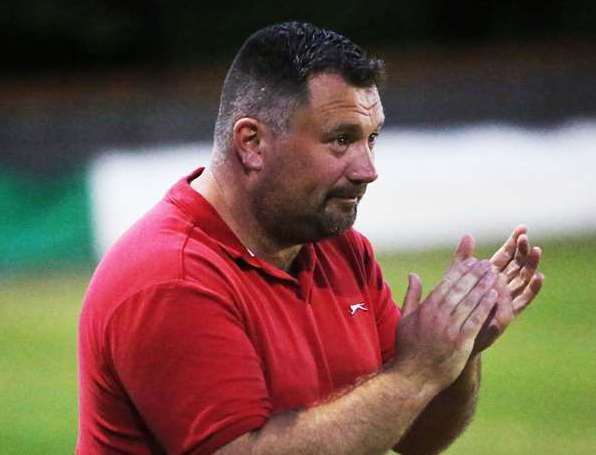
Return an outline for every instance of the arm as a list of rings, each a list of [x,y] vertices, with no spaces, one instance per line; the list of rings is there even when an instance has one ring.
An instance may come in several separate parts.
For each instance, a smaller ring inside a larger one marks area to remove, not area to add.
[[[481,364],[480,355],[472,357],[456,381],[441,393],[434,398],[419,416],[410,430],[394,449],[399,453],[404,455],[431,454],[439,453],[443,450],[461,434],[471,420],[475,410],[480,382]]]
[[[476,335],[495,304],[497,294],[492,288],[496,278],[487,261],[478,262],[472,259],[454,264],[441,282],[423,303],[419,303],[421,288],[419,280],[411,279],[411,285],[395,341],[400,348],[397,355],[381,372],[332,401],[301,411],[273,416],[260,430],[243,435],[220,450],[220,454],[245,453],[261,454],[276,453],[351,453],[355,454],[382,453],[394,446],[404,435],[414,420],[435,396],[460,376],[469,358]]]
[[[509,238],[490,260],[494,271],[500,275],[496,288],[498,292],[498,299],[493,318],[489,317],[477,337],[473,355],[460,376],[453,384],[432,400],[428,406],[420,415],[404,438],[395,449],[402,454],[426,454],[437,453],[448,446],[466,428],[474,413],[480,381],[480,352],[489,347],[503,333],[514,317],[527,307],[539,292],[544,277],[536,272],[542,251],[537,247],[530,248],[525,226],[518,226]],[[465,236],[460,243],[455,254],[455,261],[461,261],[472,255],[474,247],[473,237]]]
[[[246,434],[226,446],[216,453],[224,455],[241,453],[262,454],[293,453],[341,454],[381,454],[388,450],[399,440],[416,417],[438,391],[436,386],[428,386],[410,381],[392,369],[386,369],[343,395],[327,403],[297,412],[285,413],[272,417],[259,431]]]
[[[393,450],[405,455],[428,454],[439,453],[453,442],[464,430],[470,422],[475,411],[480,382],[481,366],[480,355],[472,355],[462,372],[455,382],[436,396],[418,417],[406,435]],[[466,236],[461,239],[455,253],[454,262],[460,262],[466,260],[473,252],[474,242],[472,237]],[[412,282],[409,283],[408,295],[412,286]]]

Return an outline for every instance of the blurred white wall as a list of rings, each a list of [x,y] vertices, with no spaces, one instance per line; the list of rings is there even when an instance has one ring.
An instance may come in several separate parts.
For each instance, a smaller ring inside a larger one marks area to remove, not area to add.
[[[577,121],[553,130],[536,130],[497,125],[489,125],[433,130],[385,129],[376,147],[376,158],[380,177],[369,189],[360,206],[356,227],[367,235],[379,250],[415,249],[454,244],[463,233],[472,233],[480,241],[502,240],[516,224],[527,224],[533,235],[555,234],[561,232],[582,232],[596,229],[596,121]],[[211,145],[206,143],[165,147],[140,150],[110,150],[94,161],[90,170],[96,250],[100,256],[127,227],[159,200],[171,185],[196,167],[207,164]]]

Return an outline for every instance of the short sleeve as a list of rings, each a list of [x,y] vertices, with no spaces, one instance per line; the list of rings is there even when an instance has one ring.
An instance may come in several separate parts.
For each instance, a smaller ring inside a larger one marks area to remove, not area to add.
[[[375,315],[382,357],[384,363],[391,359],[395,353],[395,346],[396,330],[401,314],[400,310],[393,299],[392,293],[388,283],[384,280],[381,268],[375,256],[373,248],[368,239],[363,235],[356,231],[352,230],[363,261],[366,278],[367,291],[371,299],[375,306]]]
[[[167,453],[211,453],[241,435],[264,425],[271,412],[271,405],[259,358],[252,344],[245,334],[242,319],[230,299],[200,286],[183,282],[174,282],[157,285],[142,291],[119,306],[112,316],[106,330],[106,337],[115,374],[145,424]]]

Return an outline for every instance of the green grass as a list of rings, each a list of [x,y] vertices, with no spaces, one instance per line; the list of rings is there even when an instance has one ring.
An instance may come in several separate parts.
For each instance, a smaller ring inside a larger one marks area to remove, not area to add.
[[[50,454],[73,453],[76,434],[77,419],[76,386],[76,326],[81,299],[89,276],[89,272],[82,272],[79,276],[67,274],[53,275],[47,278],[22,279],[0,282],[0,435],[0,454]]]
[[[484,356],[484,376],[477,415],[468,430],[449,450],[448,454],[596,454],[596,236],[543,242],[544,256],[542,269],[546,275],[545,288],[535,303]],[[0,282],[0,454],[45,454],[72,453],[76,437],[77,414],[76,405],[76,327],[80,303],[89,275],[88,271],[76,273],[57,272],[26,278],[9,278]],[[438,280],[449,261],[450,251],[433,251],[381,257],[386,277],[391,282],[397,302],[403,297],[408,270],[421,274],[427,292]],[[487,248],[480,253],[486,256],[491,250]]]

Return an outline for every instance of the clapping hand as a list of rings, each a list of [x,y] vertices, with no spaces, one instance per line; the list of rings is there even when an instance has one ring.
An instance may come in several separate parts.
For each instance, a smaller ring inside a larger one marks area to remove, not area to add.
[[[490,260],[494,271],[498,273],[498,278],[495,287],[498,293],[497,304],[478,335],[476,339],[474,351],[479,352],[484,350],[494,343],[515,317],[521,313],[533,300],[540,291],[544,277],[537,269],[540,261],[542,252],[538,246],[530,247],[526,226],[517,226],[506,241],[495,253]],[[474,248],[474,239],[470,236],[464,236],[460,242],[455,255],[455,260],[464,260],[472,255]]]

